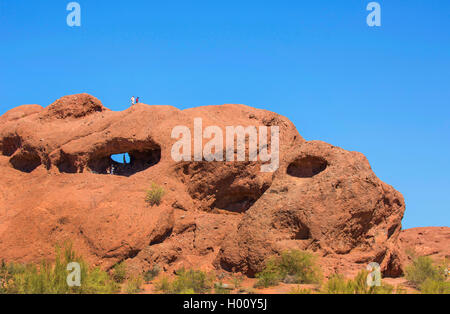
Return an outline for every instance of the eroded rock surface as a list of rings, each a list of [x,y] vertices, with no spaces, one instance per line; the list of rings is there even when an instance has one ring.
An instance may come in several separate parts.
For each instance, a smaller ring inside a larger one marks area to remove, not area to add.
[[[219,268],[253,275],[261,269],[265,258],[289,248],[309,249],[317,253],[327,273],[341,271],[345,268],[363,269],[369,262],[380,262],[386,275],[397,276],[402,272],[397,244],[405,205],[401,194],[377,178],[365,157],[359,153],[347,151],[322,142],[306,142],[288,119],[274,113],[241,105],[208,106],[181,111],[173,107],[138,104],[122,112],[112,112],[93,96],[82,94],[63,97],[46,108],[35,105],[18,107],[0,117],[0,175],[2,179],[0,198],[0,257],[8,261],[36,262],[43,258],[52,258],[55,244],[71,239],[76,249],[92,262],[107,268],[124,259],[136,270],[147,270],[159,263],[166,270],[183,266],[208,269]],[[204,129],[208,126],[278,126],[280,130],[280,168],[274,173],[260,172],[261,162],[175,162],[170,155],[175,139],[171,138],[172,128],[181,125],[193,129],[194,118],[202,118]],[[152,207],[145,203],[145,191],[154,182],[164,187],[166,194],[161,205]],[[107,175],[113,154],[129,153],[132,162],[126,166],[117,165],[116,175]]]
[[[430,256],[435,262],[439,263],[446,259],[447,261],[450,260],[450,227],[426,227],[424,228],[418,228],[403,230],[399,239],[399,246],[406,258],[403,264],[409,263],[411,259],[411,256]]]

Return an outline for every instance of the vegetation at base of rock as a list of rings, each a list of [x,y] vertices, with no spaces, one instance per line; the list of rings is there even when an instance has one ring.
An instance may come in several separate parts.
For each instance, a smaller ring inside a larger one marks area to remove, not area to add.
[[[291,289],[290,294],[306,294],[306,295],[310,294],[314,294],[313,290],[312,289],[302,288],[299,286],[296,287]]]
[[[159,265],[155,265],[152,269],[144,273],[144,280],[146,283],[150,283],[151,282],[158,276],[161,271],[161,269]]]
[[[353,279],[346,280],[342,275],[337,274],[332,276],[323,286],[321,292],[327,294],[392,294],[396,291],[392,285],[383,284],[379,287],[372,287],[368,286],[367,282],[367,278],[369,274],[366,270],[363,270]]]
[[[11,263],[7,264],[3,262],[0,267],[0,293],[9,294],[106,294],[118,292],[119,288],[110,277],[107,273],[98,268],[89,268],[87,264],[83,259],[75,253],[70,244],[66,244],[64,248],[56,247],[56,259],[54,263],[43,262],[38,266],[30,264],[23,264]],[[81,287],[69,287],[67,283],[67,277],[70,273],[67,270],[67,265],[73,262],[77,262],[81,267]]]
[[[177,276],[171,281],[166,277],[162,278],[156,285],[157,290],[167,294],[205,294],[210,292],[213,287],[214,276],[199,270],[188,270],[182,269],[177,272]]]
[[[406,267],[405,271],[406,279],[417,287],[418,287],[426,281],[428,280],[439,281],[445,281],[445,268],[442,266],[435,266],[431,258],[426,256],[421,256],[414,259],[411,264]]]
[[[438,281],[430,279],[427,279],[426,281],[421,284],[420,289],[421,293],[424,294],[450,294],[450,282],[446,281]]]
[[[284,251],[280,256],[269,258],[262,272],[257,274],[258,281],[255,285],[256,288],[276,286],[281,282],[293,284],[305,284],[320,283],[322,277],[320,269],[317,262],[317,258],[312,253],[298,250]]]
[[[112,276],[115,282],[121,284],[126,280],[126,275],[127,277],[126,270],[126,263],[124,262],[122,262],[117,264],[113,267],[113,271]]]
[[[144,283],[142,276],[138,275],[134,276],[131,276],[127,281],[125,290],[127,294],[134,294],[142,292],[142,287]]]
[[[152,183],[151,188],[147,191],[146,198],[146,202],[152,206],[158,206],[160,205],[165,194],[165,192],[164,188],[160,186],[155,183]]]
[[[430,257],[424,256],[419,257],[415,257],[410,265],[405,268],[406,279],[424,294],[450,294],[450,282],[447,281],[446,271],[448,270],[448,264],[446,260],[439,265],[435,265]]]

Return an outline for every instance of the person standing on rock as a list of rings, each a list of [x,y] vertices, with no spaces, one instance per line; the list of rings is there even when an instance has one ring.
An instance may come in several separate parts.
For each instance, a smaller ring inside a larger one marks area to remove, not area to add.
[[[135,103],[135,97],[133,96],[132,95],[131,100],[132,105],[136,104]]]
[[[137,97],[136,100],[136,104],[140,103],[139,102],[139,98],[141,97]]]

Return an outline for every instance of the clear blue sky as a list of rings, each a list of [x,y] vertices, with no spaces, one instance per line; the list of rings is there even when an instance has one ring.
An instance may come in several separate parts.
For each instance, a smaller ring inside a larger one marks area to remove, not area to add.
[[[46,106],[63,95],[85,92],[95,95],[108,107],[114,110],[126,110],[131,95],[139,95],[143,103],[172,105],[181,108],[228,103],[240,103],[277,112],[290,118],[307,140],[322,140],[347,149],[364,152],[378,176],[404,194],[407,206],[403,227],[450,226],[450,135],[450,0],[378,1],[382,8],[382,28],[369,28],[366,23],[368,0],[283,1],[245,0],[170,1],[134,0],[127,1],[79,0],[82,10],[82,28],[71,28],[66,25],[66,0],[0,0],[0,114],[18,105],[35,103]]]

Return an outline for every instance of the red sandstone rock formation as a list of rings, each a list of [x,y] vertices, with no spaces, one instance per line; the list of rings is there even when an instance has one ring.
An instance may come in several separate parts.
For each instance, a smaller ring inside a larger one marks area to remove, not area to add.
[[[402,231],[402,232],[399,238],[399,246],[401,251],[404,252],[408,259],[404,261],[405,264],[410,262],[411,256],[429,256],[437,263],[441,262],[445,259],[450,260],[450,227],[427,227],[425,228],[415,228]]]
[[[0,198],[0,257],[8,261],[34,262],[52,257],[54,244],[68,240],[72,241],[76,249],[92,262],[107,268],[124,259],[135,269],[147,270],[157,263],[167,269],[182,266],[210,269],[214,267],[253,275],[261,269],[265,258],[289,248],[309,249],[318,254],[327,273],[351,269],[360,270],[373,261],[381,263],[385,275],[401,275],[400,254],[397,247],[405,205],[401,194],[377,178],[365,157],[359,153],[347,151],[322,142],[306,142],[288,119],[273,113],[241,105],[210,106],[181,111],[173,107],[138,104],[122,112],[114,112],[104,107],[98,99],[86,94],[63,97],[45,109],[37,105],[17,107],[0,117],[0,175],[2,179]],[[278,126],[280,130],[280,168],[274,173],[261,173],[259,162],[174,162],[170,155],[175,140],[170,137],[174,126],[184,125],[192,129],[196,117],[203,118],[203,126]],[[145,191],[153,181],[164,187],[167,192],[160,206],[149,206],[145,201]],[[130,153],[133,163],[119,170],[116,176],[107,174],[111,154]]]

